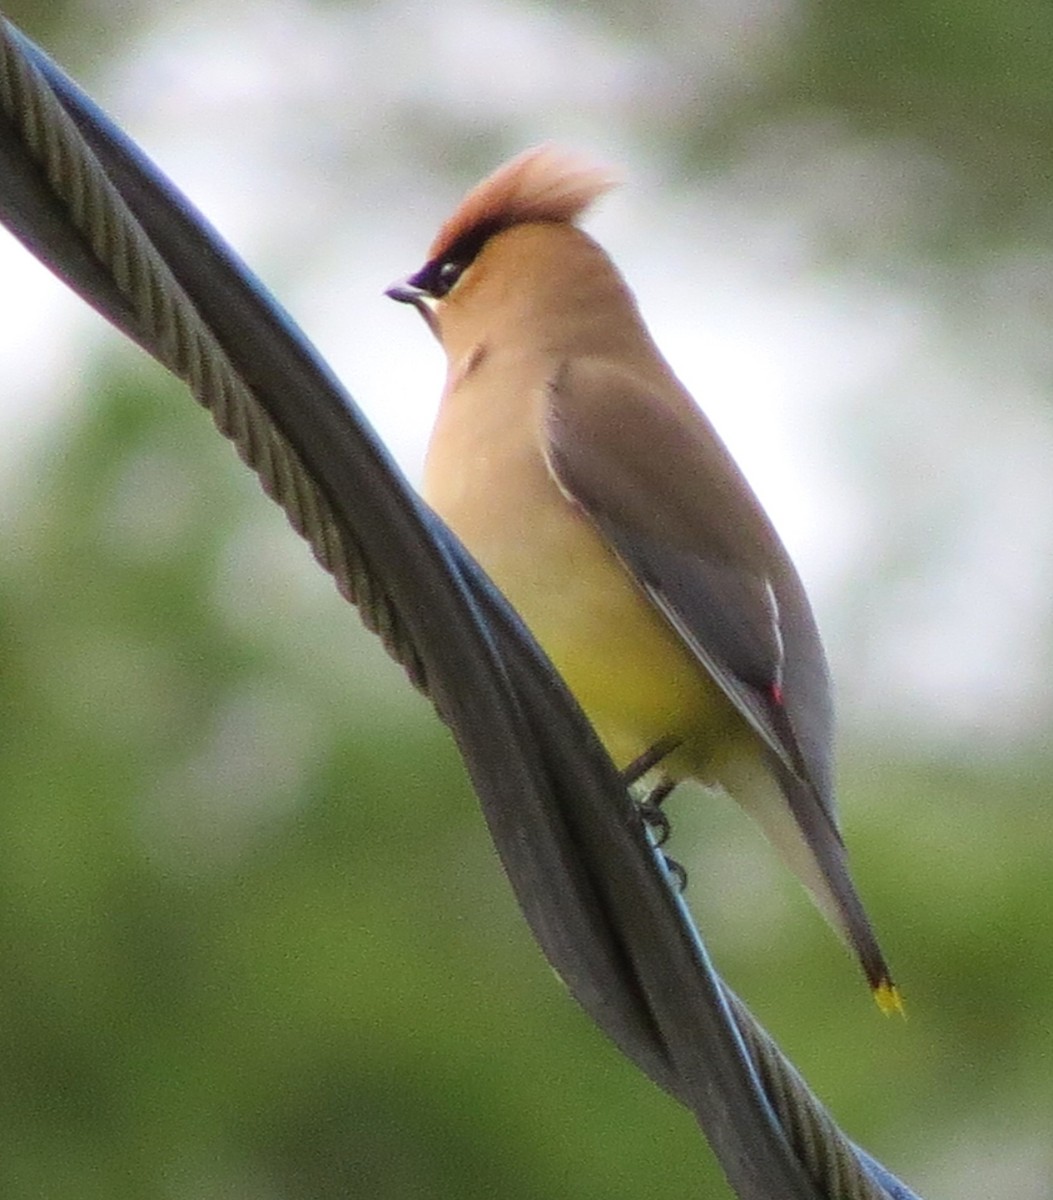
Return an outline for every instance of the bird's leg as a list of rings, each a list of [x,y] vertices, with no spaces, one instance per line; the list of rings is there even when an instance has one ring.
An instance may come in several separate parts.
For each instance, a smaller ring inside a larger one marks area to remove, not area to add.
[[[637,804],[642,818],[654,837],[656,845],[661,846],[667,840],[670,831],[669,820],[660,807],[676,784],[670,777],[663,777]],[[638,783],[679,745],[679,739],[668,736],[660,739],[635,759],[623,770],[622,775],[627,787],[631,788]]]
[[[661,806],[676,786],[676,780],[667,776],[659,780],[637,803],[639,813],[656,847],[662,847],[671,835],[670,819]],[[671,736],[660,740],[628,765],[622,774],[629,788],[640,781],[677,747],[679,740]],[[664,863],[674,879],[677,890],[682,892],[686,886],[687,879],[685,871],[681,864],[663,854]]]
[[[629,788],[638,782],[674,750],[680,745],[680,740],[671,736],[662,738],[631,762],[622,772],[623,779]],[[662,799],[667,795],[668,791],[663,794]]]
[[[655,785],[637,805],[643,821],[651,835],[654,845],[659,848],[663,846],[670,835],[671,825],[668,815],[664,812],[662,805],[676,785],[677,781],[665,777]],[[663,860],[667,869],[673,878],[673,882],[677,891],[682,893],[686,889],[687,875],[683,866],[667,854],[663,853]]]

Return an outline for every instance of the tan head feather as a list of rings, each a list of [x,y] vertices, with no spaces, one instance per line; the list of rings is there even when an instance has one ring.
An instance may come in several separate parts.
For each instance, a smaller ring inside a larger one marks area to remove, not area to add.
[[[572,222],[598,198],[618,182],[616,176],[608,169],[563,149],[547,144],[526,151],[504,164],[470,191],[440,229],[428,252],[428,259],[434,261],[463,240],[478,234],[484,237],[513,225],[530,222]]]

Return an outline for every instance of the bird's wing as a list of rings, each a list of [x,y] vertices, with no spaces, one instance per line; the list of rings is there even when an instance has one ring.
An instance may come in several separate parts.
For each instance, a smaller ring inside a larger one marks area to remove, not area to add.
[[[658,376],[654,386],[601,359],[583,359],[563,364],[549,386],[543,448],[549,468],[564,494],[581,508],[668,622],[758,735],[790,813],[759,795],[739,795],[857,954],[880,1006],[887,1012],[899,1007],[898,993],[850,876],[834,811],[831,782],[832,715],[825,658],[808,601],[792,563],[754,495],[712,427],[672,376]]]
[[[790,559],[743,476],[705,417],[670,376],[660,391],[601,358],[564,362],[550,384],[544,438],[546,459],[558,485],[582,509],[687,646],[759,736],[785,786],[803,826],[834,820],[830,773],[832,722],[827,669],[811,610]]]

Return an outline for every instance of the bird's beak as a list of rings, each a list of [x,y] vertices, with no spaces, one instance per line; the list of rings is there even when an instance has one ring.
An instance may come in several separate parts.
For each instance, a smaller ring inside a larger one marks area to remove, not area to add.
[[[426,292],[412,282],[412,276],[396,282],[386,289],[384,294],[392,299],[402,303],[408,303],[418,307],[425,304],[430,298]]]
[[[393,284],[385,290],[385,295],[399,302],[413,305],[422,316],[434,335],[439,338],[439,331],[435,312],[436,300],[432,295],[413,282],[414,277],[410,276]]]

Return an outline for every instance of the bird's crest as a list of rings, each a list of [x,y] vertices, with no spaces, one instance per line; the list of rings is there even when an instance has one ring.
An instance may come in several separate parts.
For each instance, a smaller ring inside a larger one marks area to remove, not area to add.
[[[517,224],[532,222],[573,222],[600,196],[614,186],[618,180],[609,169],[563,149],[546,144],[528,150],[504,164],[470,191],[440,229],[427,255],[430,262],[444,257],[456,246],[469,242],[479,244],[494,233]]]

